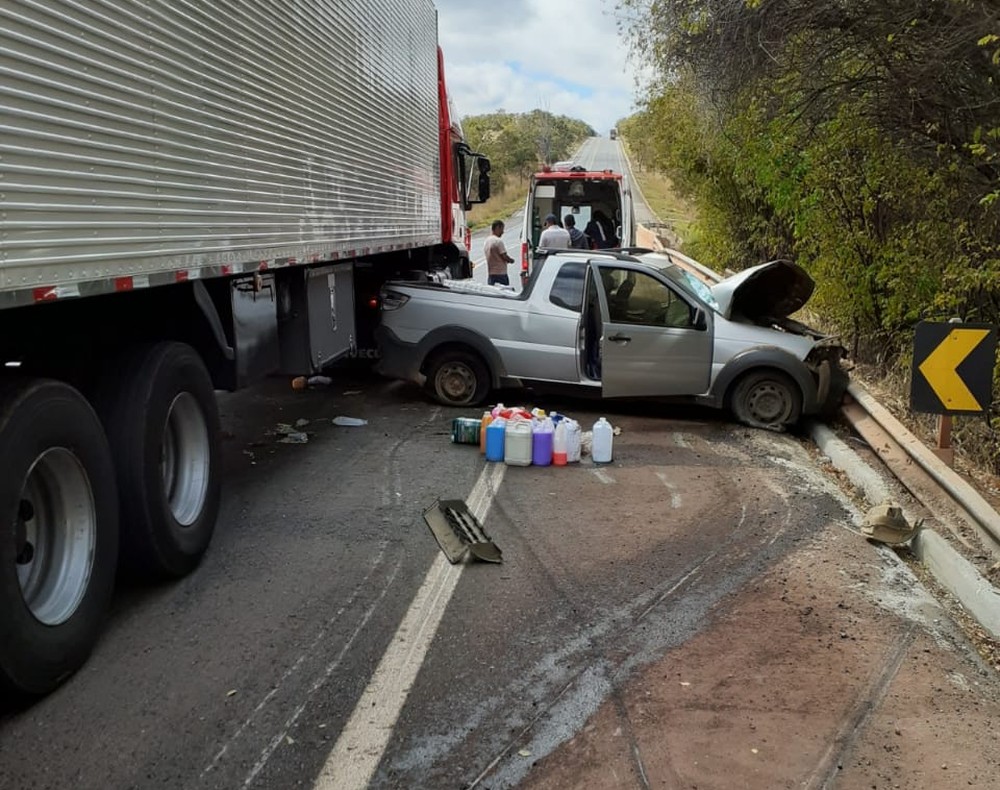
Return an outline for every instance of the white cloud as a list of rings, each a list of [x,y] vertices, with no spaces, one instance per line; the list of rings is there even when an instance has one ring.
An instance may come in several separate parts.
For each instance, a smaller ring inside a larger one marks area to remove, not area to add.
[[[512,112],[525,112],[537,108],[583,120],[603,135],[620,119],[634,111],[634,70],[628,61],[627,49],[619,35],[612,2],[601,0],[519,0],[501,3],[496,0],[436,0],[439,20],[439,35],[445,58],[446,78],[459,115],[475,115],[502,109]]]

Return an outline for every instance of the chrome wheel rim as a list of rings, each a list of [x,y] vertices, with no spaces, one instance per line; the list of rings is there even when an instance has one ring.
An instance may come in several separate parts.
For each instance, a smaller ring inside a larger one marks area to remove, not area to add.
[[[97,531],[97,515],[89,477],[76,455],[66,448],[49,448],[37,458],[29,471],[22,489],[16,520],[16,567],[23,600],[34,617],[45,625],[56,626],[66,622],[78,608],[87,591],[93,566]]]
[[[210,439],[208,427],[196,398],[187,391],[177,395],[171,404],[164,427],[161,456],[161,470],[166,500],[174,518],[181,526],[190,526],[195,522],[203,510],[207,496],[211,459]]]

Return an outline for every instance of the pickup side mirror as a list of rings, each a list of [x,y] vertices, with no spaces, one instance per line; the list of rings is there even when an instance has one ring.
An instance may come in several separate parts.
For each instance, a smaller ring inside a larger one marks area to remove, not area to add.
[[[701,308],[695,308],[692,323],[693,328],[700,331],[704,331],[707,330],[707,317],[705,311]]]

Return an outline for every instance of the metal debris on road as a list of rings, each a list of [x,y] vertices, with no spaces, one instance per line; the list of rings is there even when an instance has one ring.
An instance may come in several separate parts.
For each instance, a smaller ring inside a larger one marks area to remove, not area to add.
[[[477,519],[463,500],[440,500],[424,512],[423,517],[443,552],[452,564],[456,564],[469,554],[476,560],[494,563],[502,563],[502,552],[493,542]]]

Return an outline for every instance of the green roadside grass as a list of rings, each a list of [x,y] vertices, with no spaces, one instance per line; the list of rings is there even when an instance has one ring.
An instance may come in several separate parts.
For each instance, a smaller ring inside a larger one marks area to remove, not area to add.
[[[682,240],[689,239],[697,217],[694,207],[676,192],[669,178],[663,175],[650,170],[639,170],[633,167],[633,174],[649,207],[660,221],[670,226]]]

